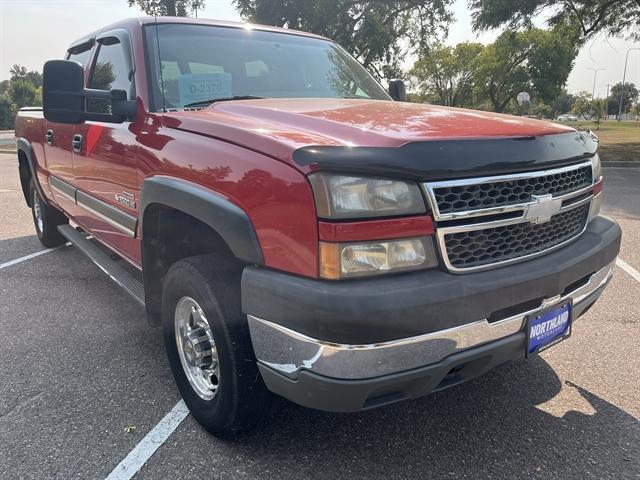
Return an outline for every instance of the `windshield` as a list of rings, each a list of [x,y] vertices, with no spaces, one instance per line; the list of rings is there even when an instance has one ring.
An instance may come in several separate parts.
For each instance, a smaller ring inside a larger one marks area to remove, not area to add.
[[[153,96],[156,109],[162,109],[162,101],[167,109],[179,109],[189,105],[207,104],[218,99],[230,99],[234,97],[287,98],[337,98],[390,99],[386,92],[359,63],[333,42],[296,35],[237,28],[181,24],[161,24],[146,27],[147,45],[151,67]]]

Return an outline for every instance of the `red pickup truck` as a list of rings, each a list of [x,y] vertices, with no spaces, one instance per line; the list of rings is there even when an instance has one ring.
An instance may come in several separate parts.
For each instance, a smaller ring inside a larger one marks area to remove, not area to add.
[[[44,65],[43,109],[21,109],[16,122],[19,171],[26,202],[32,209],[37,234],[46,247],[71,241],[144,306],[150,325],[161,327],[177,386],[195,418],[214,435],[229,436],[250,428],[264,416],[272,392],[308,407],[335,412],[361,411],[457,385],[507,361],[530,356],[570,335],[572,323],[591,306],[609,282],[620,244],[621,228],[600,215],[602,181],[596,136],[557,124],[485,112],[406,103],[402,81],[390,80],[388,93],[336,42],[306,33],[260,26],[190,19],[142,18],[119,22],[71,43],[65,60],[51,60]]]

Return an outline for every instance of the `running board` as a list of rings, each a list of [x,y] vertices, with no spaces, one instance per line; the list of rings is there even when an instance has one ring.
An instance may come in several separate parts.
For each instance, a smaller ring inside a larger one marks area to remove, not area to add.
[[[120,286],[144,307],[144,289],[143,284],[127,271],[87,237],[69,225],[59,225],[58,230],[63,236],[83,253],[111,278],[112,280]]]

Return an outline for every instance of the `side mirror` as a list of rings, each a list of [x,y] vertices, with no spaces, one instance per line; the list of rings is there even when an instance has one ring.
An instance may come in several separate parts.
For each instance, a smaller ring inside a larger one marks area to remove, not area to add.
[[[84,88],[84,68],[76,62],[65,60],[52,60],[45,63],[43,70],[43,114],[48,121],[69,124],[77,124],[89,120],[111,123],[122,123],[128,118],[134,117],[136,112],[136,104],[134,100],[127,100],[127,93],[122,90],[101,90]],[[87,111],[87,99],[100,99],[107,105],[103,112],[95,112]]]
[[[399,79],[390,79],[389,82],[389,93],[392,98],[396,101],[400,101],[405,102],[407,99],[405,86],[403,80]]]
[[[46,119],[52,122],[73,124],[83,122],[83,114],[85,110],[83,93],[84,85],[84,68],[76,62],[61,60],[53,60],[45,63],[43,70],[43,112]]]

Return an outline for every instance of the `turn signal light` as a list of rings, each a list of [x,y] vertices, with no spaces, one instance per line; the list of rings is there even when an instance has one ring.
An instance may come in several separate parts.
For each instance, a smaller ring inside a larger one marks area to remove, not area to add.
[[[437,262],[431,238],[425,237],[384,241],[349,243],[340,243],[320,242],[320,274],[322,278],[334,280],[351,277],[381,274],[385,273],[412,270],[436,266]]]

